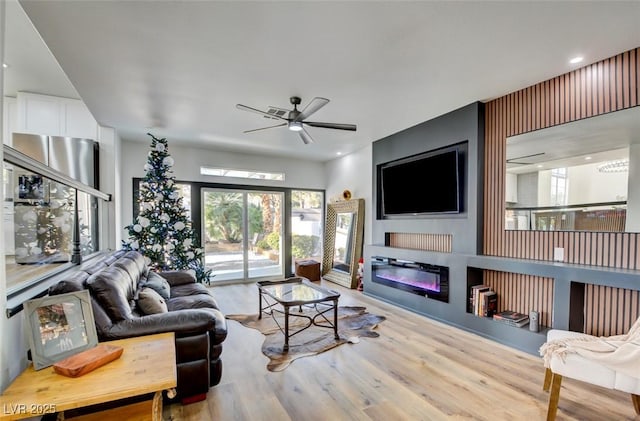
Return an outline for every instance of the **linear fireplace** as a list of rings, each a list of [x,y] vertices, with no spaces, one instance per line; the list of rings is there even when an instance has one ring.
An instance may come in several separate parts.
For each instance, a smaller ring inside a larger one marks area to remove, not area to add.
[[[423,263],[376,256],[372,258],[372,282],[381,284],[413,293],[444,302],[448,302],[449,290],[449,268],[440,266]]]

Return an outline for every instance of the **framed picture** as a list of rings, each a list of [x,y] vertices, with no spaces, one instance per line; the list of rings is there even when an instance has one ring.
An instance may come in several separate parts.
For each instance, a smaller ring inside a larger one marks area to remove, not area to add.
[[[23,175],[19,175],[18,180],[18,195],[19,199],[40,200],[44,200],[44,184],[42,176],[34,174],[27,174]]]
[[[27,328],[34,368],[38,370],[50,366],[63,359],[82,351],[95,347],[98,342],[89,292],[85,290],[26,301],[24,305]]]

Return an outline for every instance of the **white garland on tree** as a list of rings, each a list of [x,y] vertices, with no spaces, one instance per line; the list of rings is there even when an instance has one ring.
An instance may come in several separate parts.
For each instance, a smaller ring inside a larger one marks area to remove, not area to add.
[[[129,238],[123,241],[123,249],[128,250],[136,250],[142,253],[150,267],[156,271],[193,269],[199,282],[208,281],[211,271],[205,268],[203,262],[203,249],[194,246],[197,242],[192,228],[182,203],[182,198],[175,187],[173,171],[174,160],[169,154],[166,138],[159,139],[149,133],[152,139],[151,148],[144,169],[147,174],[141,183],[138,198],[139,214],[132,223],[125,228],[129,234]]]

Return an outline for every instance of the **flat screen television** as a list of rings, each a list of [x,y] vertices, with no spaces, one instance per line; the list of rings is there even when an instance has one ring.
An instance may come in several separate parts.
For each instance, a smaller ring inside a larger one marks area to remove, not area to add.
[[[378,192],[380,199],[379,208],[382,217],[397,215],[412,215],[450,213],[458,213],[462,212],[461,197],[461,154],[458,147],[449,147],[445,149],[425,153],[411,157],[379,165],[378,172]]]

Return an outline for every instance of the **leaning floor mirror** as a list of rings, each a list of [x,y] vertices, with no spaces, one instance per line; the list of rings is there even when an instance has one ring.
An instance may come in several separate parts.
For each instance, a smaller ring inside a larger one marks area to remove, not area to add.
[[[324,239],[323,268],[323,278],[349,288],[357,288],[357,274],[358,262],[362,254],[364,218],[364,199],[352,199],[329,204],[327,208]]]

